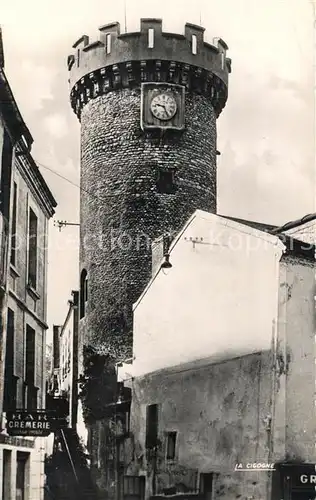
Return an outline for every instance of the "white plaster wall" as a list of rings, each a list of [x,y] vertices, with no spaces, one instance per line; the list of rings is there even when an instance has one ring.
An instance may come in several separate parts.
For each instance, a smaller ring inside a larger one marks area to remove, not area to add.
[[[316,430],[315,417],[315,298],[315,268],[314,263],[301,262],[297,259],[288,258],[281,264],[280,283],[280,293],[278,327],[278,358],[285,362],[284,369],[280,370],[283,362],[279,363],[280,377],[280,385],[283,390],[277,392],[276,407],[277,414],[285,415],[285,423],[283,433],[278,434],[278,445],[282,450],[283,440],[285,444],[284,453],[292,459],[298,459],[313,463],[316,459],[315,448],[315,434]]]
[[[77,417],[77,425],[76,427],[77,433],[82,442],[83,446],[85,447],[87,446],[88,438],[88,432],[83,417],[83,413],[81,400],[79,398],[78,402]]]
[[[26,481],[25,485],[26,489],[26,500],[43,500],[44,496],[44,469],[45,447],[45,438],[36,438],[34,448],[26,448],[18,446],[14,446],[7,444],[0,444],[0,469],[2,472],[3,463],[3,451],[7,450],[11,452],[10,482],[11,486],[11,498],[16,499],[16,482],[17,464],[16,460],[17,456],[17,452],[24,452],[29,454],[29,458],[26,467]],[[2,497],[2,473],[0,475],[0,500],[10,500]]]
[[[167,367],[209,357],[216,359],[227,359],[244,354],[271,348],[273,328],[276,322],[278,289],[278,271],[279,261],[284,247],[277,238],[223,218],[199,211],[171,250],[170,259],[173,267],[165,271],[160,271],[134,308],[134,352],[133,375],[137,376]],[[190,238],[204,239],[194,246]]]
[[[61,379],[60,389],[63,391],[69,392],[71,387],[72,381],[72,372],[73,368],[72,363],[72,356],[69,356],[73,342],[73,335],[72,314],[71,316],[71,320],[66,326],[64,330],[60,339],[60,357]],[[69,371],[66,370],[67,364],[67,359],[70,358]],[[66,368],[65,373],[63,372]]]

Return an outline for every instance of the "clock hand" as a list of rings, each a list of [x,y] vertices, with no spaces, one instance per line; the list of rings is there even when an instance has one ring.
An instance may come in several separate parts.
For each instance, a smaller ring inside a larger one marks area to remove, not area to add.
[[[163,108],[163,110],[164,108],[166,112],[166,110],[165,105],[158,103],[156,105]]]

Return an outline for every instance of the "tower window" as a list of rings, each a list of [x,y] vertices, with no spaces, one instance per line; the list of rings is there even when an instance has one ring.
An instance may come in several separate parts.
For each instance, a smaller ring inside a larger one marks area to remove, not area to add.
[[[146,426],[146,448],[153,448],[157,445],[158,431],[158,406],[157,404],[153,404],[148,406],[147,405]]]
[[[176,190],[175,177],[175,171],[172,169],[166,170],[160,169],[158,172],[157,187],[157,191],[162,194],[174,194]]]
[[[192,54],[196,55],[197,53],[197,37],[196,35],[192,35]]]
[[[176,453],[176,444],[177,432],[169,432],[167,433],[166,442],[166,458],[167,460],[171,460],[175,459]]]
[[[80,282],[80,319],[82,319],[85,315],[86,303],[88,299],[88,282],[87,273],[86,269],[83,269],[81,273]]]
[[[111,50],[111,34],[109,33],[107,34],[106,35],[106,53],[109,54],[110,54]]]
[[[154,30],[153,28],[149,28],[148,31],[148,48],[154,48]]]

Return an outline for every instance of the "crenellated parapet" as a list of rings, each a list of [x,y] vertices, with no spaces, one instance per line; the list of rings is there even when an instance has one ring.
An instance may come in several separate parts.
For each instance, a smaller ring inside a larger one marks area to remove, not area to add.
[[[86,102],[107,92],[117,89],[135,87],[146,81],[175,83],[184,85],[188,91],[192,91],[209,96],[212,101],[216,113],[218,116],[225,105],[227,98],[228,75],[231,70],[231,60],[226,56],[227,46],[224,41],[219,38],[215,38],[212,45],[204,41],[204,28],[186,22],[184,34],[167,33],[162,31],[162,19],[141,19],[140,31],[132,33],[121,33],[119,22],[108,24],[99,28],[99,38],[91,43],[88,36],[84,35],[73,45],[74,53],[68,56],[69,81],[71,92],[71,104],[76,114],[80,118],[82,108]]]

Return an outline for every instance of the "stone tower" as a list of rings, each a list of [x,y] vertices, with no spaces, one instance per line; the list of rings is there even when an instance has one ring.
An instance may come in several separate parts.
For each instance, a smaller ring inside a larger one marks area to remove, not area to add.
[[[184,35],[162,32],[162,21],[158,19],[141,19],[140,32],[120,33],[120,24],[112,23],[99,28],[99,39],[91,42],[85,34],[73,46],[74,52],[68,59],[71,105],[81,123],[81,212],[80,216],[81,328],[82,343],[92,345],[100,354],[111,350],[116,358],[131,355],[132,315],[132,306],[146,286],[151,274],[151,241],[161,235],[177,231],[196,209],[216,212],[216,120],[225,105],[231,61],[226,56],[227,45],[220,39],[214,39],[213,46],[203,41],[204,28],[186,23]]]

